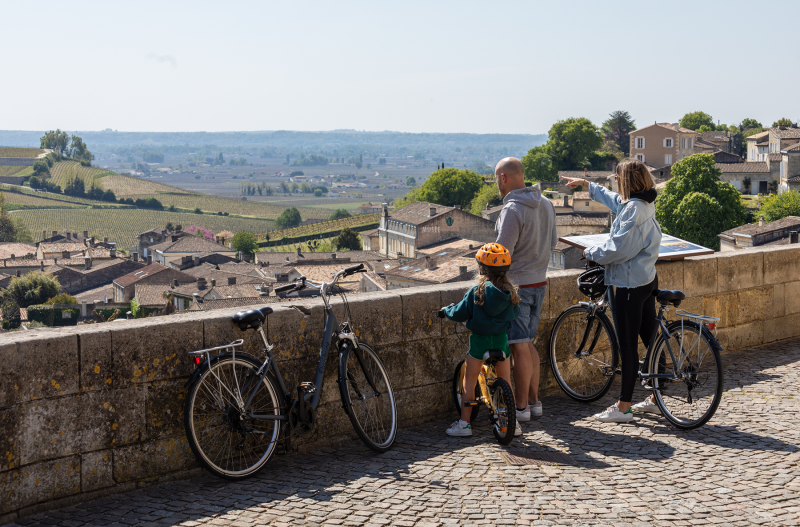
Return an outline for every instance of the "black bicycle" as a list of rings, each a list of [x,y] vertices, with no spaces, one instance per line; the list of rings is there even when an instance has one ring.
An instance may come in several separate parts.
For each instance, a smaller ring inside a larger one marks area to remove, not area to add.
[[[703,425],[713,416],[721,400],[723,387],[723,374],[720,353],[722,349],[716,337],[716,318],[680,310],[674,312],[681,320],[669,321],[663,316],[673,307],[678,307],[685,297],[682,291],[656,290],[654,294],[660,306],[655,327],[644,360],[640,361],[639,378],[643,387],[654,394],[656,403],[667,420],[678,428],[692,429]],[[604,396],[612,385],[615,375],[621,373],[618,340],[613,326],[606,312],[614,300],[613,289],[603,284],[604,269],[598,266],[587,270],[578,279],[578,288],[591,300],[566,308],[556,320],[551,335],[549,354],[552,370],[559,385],[566,394],[577,401],[592,402]]]
[[[263,329],[266,318],[273,310],[267,307],[238,312],[231,319],[243,331],[253,329],[260,333],[264,346],[264,360],[236,351],[244,342],[240,339],[223,346],[190,352],[199,366],[187,383],[189,390],[185,401],[184,424],[189,444],[199,463],[220,478],[235,480],[252,476],[264,467],[273,454],[282,433],[291,432],[302,436],[313,432],[317,422],[317,410],[321,398],[325,369],[331,344],[337,349],[339,364],[339,385],[342,405],[360,439],[373,450],[382,454],[392,447],[397,431],[397,416],[395,399],[385,366],[372,348],[357,337],[351,326],[349,305],[343,290],[338,288],[345,310],[345,322],[339,323],[327,298],[339,279],[364,270],[364,264],[358,264],[339,271],[329,283],[314,284],[303,277],[292,283],[275,289],[277,293],[299,291],[307,287],[318,288],[324,304],[325,328],[314,382],[301,382],[291,394],[286,386]]]

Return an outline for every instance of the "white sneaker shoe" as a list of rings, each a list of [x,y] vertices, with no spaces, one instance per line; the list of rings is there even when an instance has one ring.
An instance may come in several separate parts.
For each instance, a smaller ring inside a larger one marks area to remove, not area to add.
[[[447,436],[462,437],[472,436],[472,431],[471,424],[459,419],[452,424],[446,431]]]
[[[517,420],[514,435],[515,437],[518,436],[522,435],[522,432],[519,420]]]
[[[631,422],[634,416],[631,409],[624,413],[619,410],[616,404],[614,404],[602,412],[594,415],[593,417],[601,422],[624,423]]]
[[[528,409],[530,412],[531,416],[536,417],[541,417],[543,414],[543,409],[541,401],[537,401],[536,403],[529,405],[528,404]]]
[[[518,422],[526,422],[530,421],[531,417],[531,412],[529,407],[525,407],[527,408],[523,412],[518,409],[516,411],[516,418]]]
[[[649,395],[645,400],[632,406],[633,412],[642,413],[651,413],[659,415],[662,413],[658,406],[652,401]]]

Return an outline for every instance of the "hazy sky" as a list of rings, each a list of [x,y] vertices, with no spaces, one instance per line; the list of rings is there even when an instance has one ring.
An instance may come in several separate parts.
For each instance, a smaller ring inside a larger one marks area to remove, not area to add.
[[[728,124],[749,116],[768,124],[781,117],[800,118],[793,89],[800,84],[799,49],[793,42],[790,22],[800,16],[800,2],[794,1],[548,1],[492,2],[444,1],[210,2],[38,2],[0,1],[3,25],[0,35],[0,129],[42,130],[59,127],[68,130],[185,131],[362,129],[413,132],[544,133],[559,119],[583,115],[598,124],[613,110],[628,110],[640,126],[657,121],[677,121],[685,112],[702,110]]]

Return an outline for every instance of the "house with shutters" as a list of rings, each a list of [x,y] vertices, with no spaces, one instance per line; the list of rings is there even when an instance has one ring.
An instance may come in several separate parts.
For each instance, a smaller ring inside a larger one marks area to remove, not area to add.
[[[695,131],[682,127],[677,124],[663,123],[657,123],[641,128],[630,133],[630,153],[631,157],[639,160],[653,167],[660,167],[670,165],[694,153],[695,139],[697,135]]]

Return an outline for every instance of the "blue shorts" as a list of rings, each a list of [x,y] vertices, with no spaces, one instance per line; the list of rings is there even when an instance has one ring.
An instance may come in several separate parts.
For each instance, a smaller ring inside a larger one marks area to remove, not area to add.
[[[521,288],[518,290],[520,299],[520,315],[510,324],[512,324],[508,334],[508,344],[533,342],[538,331],[540,319],[544,298],[546,291],[546,285],[534,288]]]

